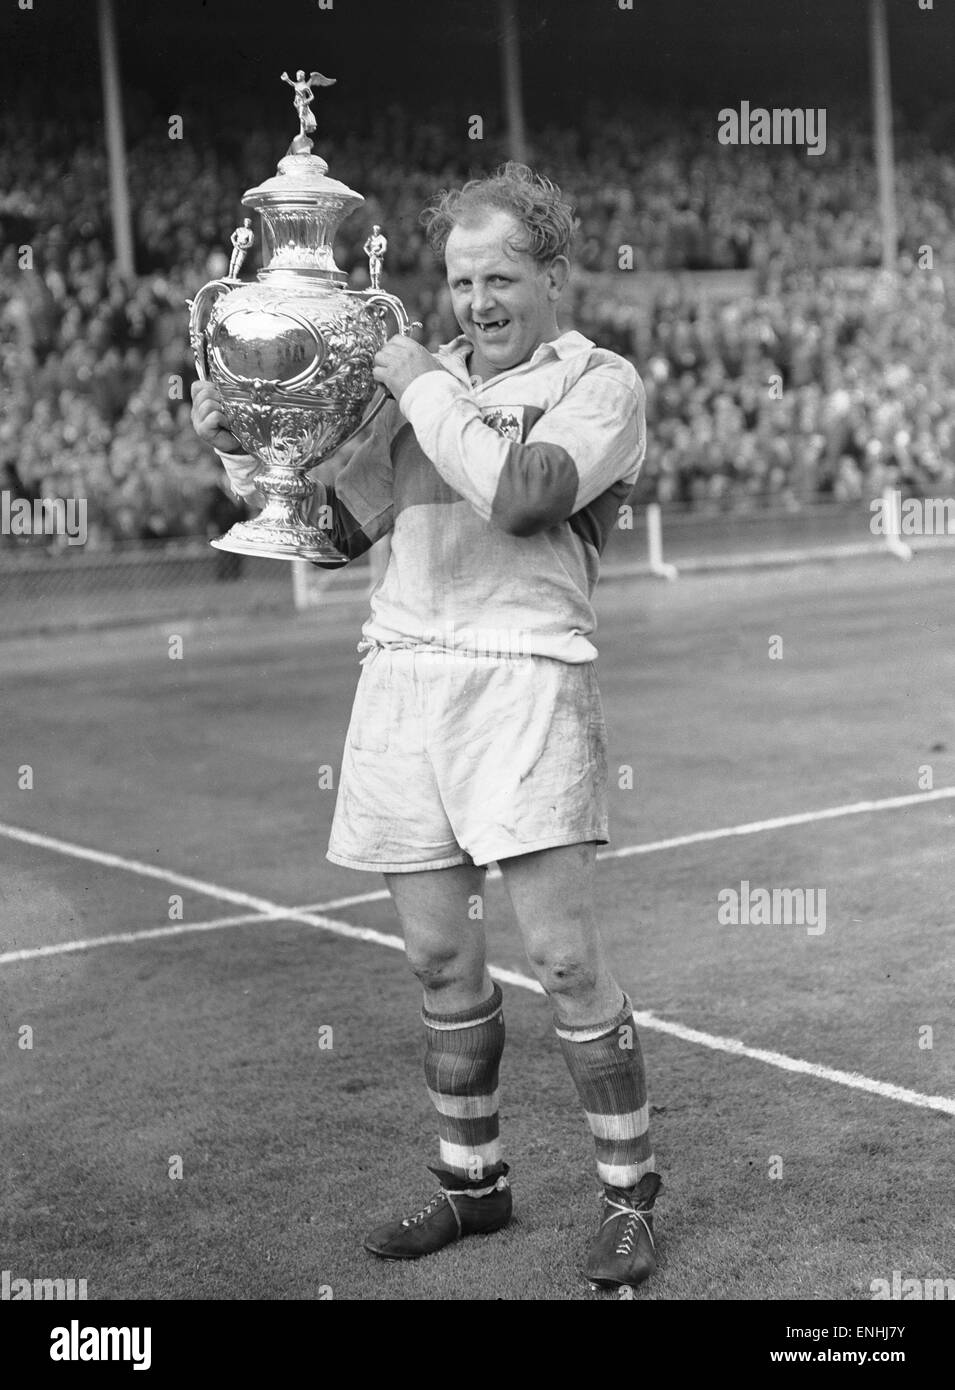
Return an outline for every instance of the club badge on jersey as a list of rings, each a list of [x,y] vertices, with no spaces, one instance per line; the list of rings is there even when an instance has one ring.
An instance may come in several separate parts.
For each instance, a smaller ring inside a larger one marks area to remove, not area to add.
[[[482,408],[482,417],[485,423],[505,438],[518,442],[522,442],[524,427],[524,406],[519,406]]]

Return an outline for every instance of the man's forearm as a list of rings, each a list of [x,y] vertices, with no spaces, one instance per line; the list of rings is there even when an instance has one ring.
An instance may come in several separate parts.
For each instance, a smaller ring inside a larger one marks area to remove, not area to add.
[[[646,449],[642,398],[635,386],[636,372],[620,359],[620,368],[605,365],[587,373],[531,426],[523,440],[509,440],[485,423],[483,412],[465,386],[447,373],[420,374],[402,393],[399,407],[414,431],[421,448],[445,482],[477,511],[478,515],[514,536],[527,537],[563,522],[628,474],[633,482]]]

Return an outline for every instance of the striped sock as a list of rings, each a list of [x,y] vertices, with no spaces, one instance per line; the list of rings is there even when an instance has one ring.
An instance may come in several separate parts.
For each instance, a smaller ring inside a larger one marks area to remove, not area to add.
[[[429,1094],[438,1114],[441,1167],[461,1179],[480,1180],[502,1164],[498,1111],[498,1074],[505,1038],[501,988],[495,981],[492,997],[473,1009],[451,1014],[438,1014],[421,1009],[426,1029],[425,1076]]]
[[[647,1095],[643,1057],[633,1018],[631,1001],[624,994],[624,1006],[618,1014],[606,1023],[587,1026],[554,1025],[562,1050],[595,1140],[598,1176],[603,1184],[625,1189],[633,1188],[645,1173],[655,1170],[655,1161],[650,1142]]]

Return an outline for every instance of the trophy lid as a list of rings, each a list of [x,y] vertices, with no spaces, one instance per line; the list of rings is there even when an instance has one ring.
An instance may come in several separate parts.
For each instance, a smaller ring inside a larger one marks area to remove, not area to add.
[[[329,175],[327,161],[312,153],[313,143],[308,137],[316,128],[311,108],[313,85],[332,85],[334,81],[314,71],[308,77],[299,69],[294,80],[285,73],[281,76],[295,91],[294,104],[300,120],[300,131],[279,163],[276,174],[243,194],[242,205],[255,209],[262,215],[264,248],[268,257],[259,278],[281,271],[292,271],[343,282],[348,280],[335,264],[331,244],[341,220],[364,201],[364,197]]]
[[[338,206],[349,211],[364,202],[364,197],[339,181],[328,176],[328,166],[325,160],[315,154],[300,152],[290,152],[279,161],[277,174],[246,192],[242,199],[243,205],[260,210],[267,207],[276,207],[287,203],[297,206],[308,204],[320,207],[330,200]]]

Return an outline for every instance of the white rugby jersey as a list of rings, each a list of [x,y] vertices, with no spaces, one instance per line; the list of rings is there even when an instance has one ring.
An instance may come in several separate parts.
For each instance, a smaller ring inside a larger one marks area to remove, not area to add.
[[[334,521],[329,539],[352,559],[390,530],[391,555],[362,631],[367,643],[385,645],[419,644],[471,654],[538,655],[576,664],[593,660],[596,621],[591,602],[599,571],[599,554],[638,476],[646,448],[644,387],[633,365],[572,331],[539,346],[528,361],[477,384],[468,374],[469,343],[462,335],[434,355],[444,370],[422,374],[375,418],[370,435],[331,485],[317,485]]]

